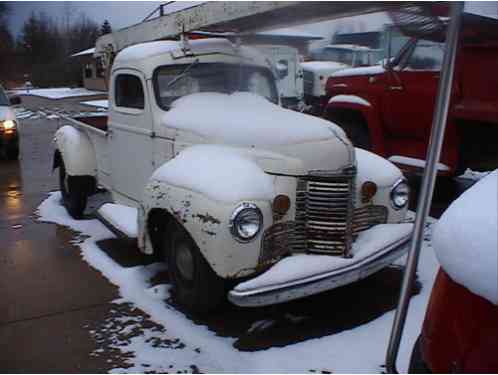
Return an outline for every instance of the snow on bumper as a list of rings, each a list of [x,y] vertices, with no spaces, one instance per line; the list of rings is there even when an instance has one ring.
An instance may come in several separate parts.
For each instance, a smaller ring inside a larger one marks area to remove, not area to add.
[[[229,292],[228,298],[233,303],[240,306],[262,306],[280,303],[330,290],[365,278],[387,266],[407,252],[413,224],[405,223],[403,224],[381,224],[361,233],[353,244],[353,258],[344,258],[326,255],[298,254],[284,258],[267,271],[255,278],[239,284]]]

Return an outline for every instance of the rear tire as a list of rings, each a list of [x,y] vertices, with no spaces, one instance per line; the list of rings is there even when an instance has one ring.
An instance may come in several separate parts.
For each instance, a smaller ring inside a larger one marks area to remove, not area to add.
[[[207,262],[194,242],[183,228],[175,226],[171,232],[165,234],[162,251],[168,266],[168,270],[173,287],[173,295],[180,305],[186,308],[188,311],[196,313],[203,313],[215,310],[225,299],[225,281],[215,273]]]
[[[59,185],[63,200],[64,205],[72,218],[77,219],[82,219],[84,211],[86,207],[88,195],[85,188],[84,184],[78,184],[78,179],[67,174],[63,160],[61,160],[59,167]]]
[[[6,149],[5,153],[8,160],[17,160],[19,156],[19,149],[16,145],[15,147],[10,147]]]

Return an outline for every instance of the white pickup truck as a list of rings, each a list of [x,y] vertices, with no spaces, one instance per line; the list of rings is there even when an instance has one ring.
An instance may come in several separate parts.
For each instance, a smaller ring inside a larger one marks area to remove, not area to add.
[[[115,203],[104,205],[99,211],[101,217],[129,237],[137,237],[140,251],[160,255],[167,262],[175,298],[188,309],[198,311],[212,310],[226,297],[239,306],[256,306],[274,304],[314,294],[359,280],[385,267],[404,254],[413,224],[404,223],[408,199],[408,188],[399,169],[389,162],[367,151],[354,149],[342,130],[331,122],[280,107],[273,74],[268,59],[251,47],[234,45],[221,37],[188,42],[158,41],[131,46],[118,53],[111,68],[108,117],[70,119],[73,125],[60,127],[55,136],[54,168],[59,167],[60,185],[64,202],[71,215],[81,218],[88,198],[99,184],[111,192]]]

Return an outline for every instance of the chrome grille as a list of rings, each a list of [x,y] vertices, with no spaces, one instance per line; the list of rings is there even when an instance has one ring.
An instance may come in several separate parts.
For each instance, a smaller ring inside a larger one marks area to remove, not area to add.
[[[305,94],[311,95],[313,91],[314,81],[314,75],[312,72],[304,70],[303,73],[303,89]]]
[[[358,235],[361,231],[368,229],[373,226],[379,224],[383,224],[387,222],[387,216],[388,212],[386,207],[381,206],[370,205],[354,209],[353,230],[353,234],[354,236]]]
[[[309,176],[299,179],[297,190],[296,209],[296,234],[302,242],[302,246],[310,252],[338,255],[349,257],[351,248],[353,223],[354,187],[354,173],[344,175],[322,176]]]

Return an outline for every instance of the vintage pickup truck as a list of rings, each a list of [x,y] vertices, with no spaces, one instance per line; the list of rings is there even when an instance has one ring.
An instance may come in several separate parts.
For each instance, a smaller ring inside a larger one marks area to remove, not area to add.
[[[65,204],[71,216],[82,217],[88,196],[100,185],[110,190],[115,203],[99,208],[100,217],[129,237],[137,237],[140,251],[163,256],[168,266],[175,297],[186,308],[195,311],[206,311],[215,308],[228,295],[229,301],[242,306],[269,305],[321,292],[361,279],[387,266],[405,253],[412,227],[405,219],[409,190],[399,169],[389,162],[369,152],[355,149],[339,127],[325,120],[279,107],[274,75],[267,59],[253,48],[235,45],[221,37],[187,42],[159,41],[133,45],[118,53],[111,67],[108,116],[70,119],[73,124],[60,127],[55,136],[54,168],[59,168],[60,186]]]

